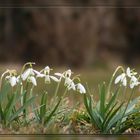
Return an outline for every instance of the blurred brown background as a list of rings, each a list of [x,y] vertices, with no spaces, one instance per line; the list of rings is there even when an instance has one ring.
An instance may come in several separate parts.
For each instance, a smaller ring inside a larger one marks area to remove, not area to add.
[[[139,64],[140,56],[140,1],[138,0],[91,0],[27,0],[18,1],[16,0],[10,0],[4,1],[0,1],[0,62],[6,62],[23,63],[29,61],[34,61],[39,64],[46,64],[50,65],[63,66],[85,67],[92,66],[97,63],[106,63],[118,61],[130,65]]]

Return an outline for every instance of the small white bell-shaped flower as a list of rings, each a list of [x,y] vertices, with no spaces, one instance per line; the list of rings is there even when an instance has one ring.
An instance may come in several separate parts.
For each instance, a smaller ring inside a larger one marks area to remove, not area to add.
[[[85,94],[86,92],[85,87],[80,83],[78,83],[77,86],[77,91],[81,93],[81,94]]]

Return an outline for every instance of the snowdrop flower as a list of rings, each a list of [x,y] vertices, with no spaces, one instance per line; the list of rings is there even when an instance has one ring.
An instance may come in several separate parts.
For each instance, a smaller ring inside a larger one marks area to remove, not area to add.
[[[126,70],[126,73],[124,72],[115,79],[115,84],[119,83],[120,81],[124,87],[125,86],[127,85],[127,81],[130,80],[130,85],[129,85],[132,90],[134,87],[139,85],[140,83],[139,81],[138,83],[138,80],[135,75],[137,75],[137,72],[135,72],[128,67]],[[128,78],[130,79],[127,79]]]
[[[8,73],[10,74],[6,76],[5,79],[7,79],[11,86],[14,87],[17,83],[17,79],[15,75],[17,74],[16,70],[8,70],[10,69],[7,70],[2,74],[1,79]]]
[[[72,74],[72,71],[70,69],[64,72],[64,77],[69,77],[70,78]]]
[[[47,73],[49,75],[51,70],[53,70],[49,68],[51,67],[47,66],[45,68],[40,71],[40,73],[44,72],[45,76]]]
[[[21,76],[21,77],[23,81],[28,80],[26,81],[30,82],[35,86],[37,86],[37,82],[35,76],[36,74],[36,77],[43,77],[43,75],[39,72],[33,69],[33,68],[29,68],[26,70],[25,71]]]
[[[17,75],[17,83],[21,83],[19,84],[22,85],[22,82],[20,78],[21,78],[20,74],[18,77]]]
[[[115,80],[115,84],[119,83],[120,81],[124,87],[125,85],[126,87],[127,83],[126,74],[124,73],[122,73],[122,74],[118,76]]]
[[[62,73],[55,73],[55,75],[61,78],[70,78],[72,74],[72,71],[70,69]]]
[[[50,84],[51,80],[51,79],[55,81],[55,82],[59,82],[59,80],[54,76],[50,75],[50,70],[53,70],[49,68],[51,67],[47,66],[42,70],[41,69],[40,74],[41,72],[45,73],[40,75],[43,77],[45,77],[45,83]]]
[[[25,71],[21,76],[21,77],[23,80],[24,81],[31,75],[35,75],[34,70],[31,68],[29,68],[26,70]]]
[[[75,85],[73,81],[74,80],[71,80],[68,76],[65,80],[64,86],[65,85],[68,89],[69,91],[71,89],[76,90]]]
[[[67,89],[68,87],[68,90],[72,90],[71,89],[75,91],[76,90],[74,82],[73,81],[68,85]]]
[[[81,93],[82,95],[82,93],[85,94],[86,92],[86,91],[84,87],[81,83],[78,83],[77,86],[77,91]]]
[[[38,78],[43,78],[45,75],[35,70],[34,69],[34,73],[35,73],[37,78],[40,77]]]
[[[51,79],[56,82],[59,82],[59,78],[58,80],[56,77],[48,75],[43,76],[45,77],[45,83],[48,83],[48,85],[51,81]]]
[[[136,72],[132,72],[134,71],[130,70],[129,66],[126,71],[127,76],[130,78],[135,75],[138,73]]]
[[[9,82],[12,87],[14,87],[17,83],[17,78],[14,76],[9,75],[9,76],[4,77],[9,81]]]
[[[37,86],[37,84],[36,80],[34,76],[30,76],[28,79],[30,83],[31,82],[34,86]]]
[[[140,83],[136,77],[134,76],[132,76],[130,82],[130,88],[133,89],[134,87],[139,85]]]

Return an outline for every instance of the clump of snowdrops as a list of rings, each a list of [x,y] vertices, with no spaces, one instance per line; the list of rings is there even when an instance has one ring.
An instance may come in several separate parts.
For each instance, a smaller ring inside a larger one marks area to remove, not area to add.
[[[60,120],[60,122],[69,118],[69,117],[74,118],[74,122],[78,122],[78,124],[82,124],[84,123],[85,127],[81,127],[86,129],[89,123],[93,125],[94,131],[103,134],[121,134],[132,128],[140,128],[140,115],[138,115],[140,112],[140,96],[135,98],[133,96],[136,92],[140,84],[139,78],[140,78],[139,74],[134,70],[130,69],[129,67],[125,70],[123,67],[119,66],[114,72],[110,80],[108,86],[104,81],[102,85],[99,85],[99,94],[98,92],[95,94],[99,95],[99,100],[95,100],[94,97],[95,93],[91,94],[90,90],[87,84],[87,88],[84,87],[78,75],[73,76],[73,72],[69,69],[61,73],[55,72],[48,66],[43,69],[39,71],[33,68],[34,63],[30,62],[24,65],[19,73],[15,70],[7,70],[1,75],[0,84],[0,124],[5,127],[11,126],[12,124],[20,126],[27,126],[28,124],[35,123],[40,124],[46,128],[54,128],[57,121]],[[70,107],[68,103],[70,101],[67,97],[69,91],[77,92],[83,94],[84,100],[85,110],[83,107],[84,114],[80,112],[76,115],[74,115],[74,107]],[[50,93],[45,88],[43,92],[36,94],[34,91],[35,87],[39,86],[39,81],[42,80],[45,87],[51,85],[55,85],[54,92]],[[64,90],[60,95],[59,92],[62,85]],[[47,96],[51,94],[52,95],[51,99]],[[39,102],[35,101],[39,99]],[[80,121],[83,123],[79,123]]]
[[[19,73],[15,70],[7,70],[1,75],[0,88],[0,123],[5,126],[10,126],[13,122],[22,125],[30,124],[28,123],[33,120],[34,121],[45,126],[47,126],[57,115],[58,114],[66,112],[67,104],[67,100],[65,97],[67,93],[71,90],[84,94],[86,93],[86,90],[79,80],[81,79],[77,76],[72,77],[73,72],[70,69],[65,71],[62,73],[52,73],[53,70],[48,66],[47,66],[43,69],[39,71],[35,70],[32,66],[36,63],[29,62],[24,65]],[[44,93],[34,94],[34,88],[38,86],[38,81],[39,79],[43,80],[45,85],[45,86],[56,83],[56,87],[54,93],[48,93],[48,91],[44,90]],[[62,95],[58,95],[58,91],[60,87],[60,83],[62,83],[65,88],[65,90],[63,94]],[[48,98],[48,94],[53,94],[53,98],[50,100]],[[40,98],[40,102],[39,104],[34,101],[38,98]]]
[[[135,94],[140,84],[139,80],[139,76],[137,72],[133,70],[128,67],[126,70],[121,66],[119,66],[115,71],[112,76],[110,80],[108,86],[104,81],[102,85],[99,85],[99,93],[95,94],[99,95],[99,100],[95,102],[94,97],[95,93],[92,94],[94,95],[91,94],[89,89],[88,88],[88,93],[84,95],[84,104],[90,118],[90,122],[93,124],[96,129],[100,131],[100,133],[105,134],[120,134],[125,133],[128,129],[135,128],[139,126],[140,126],[140,116],[134,114],[140,113],[140,108],[139,104],[140,100],[140,96],[133,98],[134,94]],[[131,116],[135,116],[131,122],[130,120]],[[115,75],[120,72],[121,73],[117,76]],[[129,96],[128,100],[127,96]]]

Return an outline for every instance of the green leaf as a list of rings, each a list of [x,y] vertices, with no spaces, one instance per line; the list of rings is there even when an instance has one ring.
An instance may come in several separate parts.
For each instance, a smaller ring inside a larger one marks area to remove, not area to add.
[[[3,110],[1,104],[0,105],[0,121],[4,119],[4,115]]]
[[[101,126],[99,120],[98,115],[95,109],[93,109],[92,105],[92,101],[91,96],[87,97],[87,95],[84,95],[84,103],[88,113],[91,118],[92,123],[96,125],[96,127],[100,128]]]
[[[14,94],[10,97],[12,98],[9,98],[8,103],[6,106],[4,113],[5,118],[7,121],[12,111],[13,107],[15,104],[16,94]]]
[[[42,96],[41,101],[40,107],[41,105],[40,110],[40,118],[44,118],[42,117],[45,116],[46,112],[46,106],[47,98],[47,94],[45,92]]]
[[[49,121],[54,114],[58,107],[62,99],[61,97],[58,102],[54,108],[51,112],[49,116],[47,117],[46,118],[44,122],[45,125],[48,121],[49,123]]]
[[[100,111],[99,111],[101,116],[104,118],[105,110],[105,101],[106,97],[105,93],[106,95],[106,90],[105,83],[103,83],[102,87],[99,87],[100,103]]]
[[[123,103],[120,104],[117,108],[115,108],[116,107],[117,103],[112,107],[112,109],[109,111],[108,115],[106,117],[105,121],[104,121],[103,126],[104,126],[104,128],[107,128],[108,124],[111,121],[111,119],[113,119],[114,116],[117,114],[118,111],[120,110],[120,108],[122,107]],[[115,109],[114,109],[115,108]]]
[[[23,106],[18,109],[15,113],[16,114],[13,114],[11,118],[10,117],[9,122],[13,121],[16,117],[17,118],[20,113],[26,108],[34,101],[35,97],[32,97],[26,101]]]
[[[0,92],[0,103],[4,101],[6,96],[7,96],[8,92],[9,94],[10,88],[9,83],[8,83],[4,84],[4,85],[1,91]]]
[[[117,95],[119,91],[119,88],[118,88],[113,95],[109,101],[109,102],[106,107],[105,110],[106,113],[111,107],[112,106],[114,105]]]

